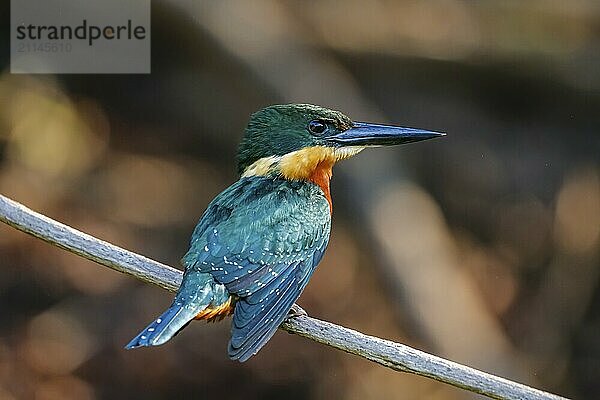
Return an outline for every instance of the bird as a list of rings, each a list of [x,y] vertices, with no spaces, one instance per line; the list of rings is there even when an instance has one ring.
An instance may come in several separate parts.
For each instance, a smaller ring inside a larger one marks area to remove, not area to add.
[[[369,147],[400,145],[445,136],[441,132],[353,121],[341,112],[310,104],[282,104],[269,106],[252,114],[238,149],[237,158],[238,180],[214,198],[201,217],[192,234],[189,249],[182,259],[184,270],[182,282],[170,307],[127,344],[126,349],[164,344],[193,320],[217,321],[232,315],[231,334],[227,350],[230,359],[244,362],[257,353],[272,337],[281,323],[289,317],[305,314],[304,310],[295,304],[323,256],[329,240],[333,207],[330,190],[333,164],[355,155]]]

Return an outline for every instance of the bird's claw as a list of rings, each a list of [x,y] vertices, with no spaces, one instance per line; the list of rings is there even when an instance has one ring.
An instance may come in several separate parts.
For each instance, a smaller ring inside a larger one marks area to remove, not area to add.
[[[308,316],[307,312],[301,307],[298,305],[294,303],[288,312],[286,319],[289,319],[302,316]]]

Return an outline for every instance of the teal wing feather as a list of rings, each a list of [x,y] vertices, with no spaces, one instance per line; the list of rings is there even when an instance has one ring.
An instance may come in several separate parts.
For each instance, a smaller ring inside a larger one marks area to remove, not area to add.
[[[228,350],[230,358],[245,361],[259,350],[271,338],[293,304],[297,300],[322,257],[328,242],[331,222],[329,205],[320,188],[312,183],[291,181],[264,177],[243,178],[220,195],[210,204],[194,233],[190,249],[182,261],[187,268],[209,273],[232,294],[238,297],[235,308],[232,326],[232,335]]]

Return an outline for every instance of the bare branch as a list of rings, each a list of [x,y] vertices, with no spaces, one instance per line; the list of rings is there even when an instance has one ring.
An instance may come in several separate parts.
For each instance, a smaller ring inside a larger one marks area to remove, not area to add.
[[[366,335],[356,331],[327,322],[306,316],[291,318],[280,327],[287,331],[364,358],[397,371],[408,372],[427,377],[458,387],[496,399],[563,399],[565,398],[545,392],[502,378],[423,352],[402,344]],[[181,271],[103,241],[37,213],[14,201],[0,195],[0,221],[54,245],[110,268],[134,276],[143,281],[154,284],[171,291],[176,291],[181,281]]]

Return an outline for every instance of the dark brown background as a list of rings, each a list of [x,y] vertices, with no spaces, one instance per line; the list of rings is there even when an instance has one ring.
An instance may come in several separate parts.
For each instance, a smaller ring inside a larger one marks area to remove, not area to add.
[[[54,218],[112,242],[174,266],[186,250],[189,234],[210,199],[235,179],[235,148],[251,112],[271,103],[308,101],[342,110],[357,120],[386,122],[449,132],[445,139],[398,148],[369,150],[337,167],[332,184],[335,213],[329,250],[299,303],[314,316],[417,347],[487,371],[576,398],[591,398],[600,391],[600,290],[598,286],[600,235],[600,11],[596,1],[439,1],[183,2],[154,3],[152,14],[152,75],[12,76],[8,71],[8,2],[4,2],[0,87],[0,192]],[[472,399],[466,392],[415,376],[397,373],[280,331],[256,358],[240,366],[225,357],[230,324],[194,323],[165,347],[124,352],[123,345],[170,302],[171,295],[52,247],[5,226],[0,226],[0,399],[167,399],[185,395],[198,398],[377,399]]]

